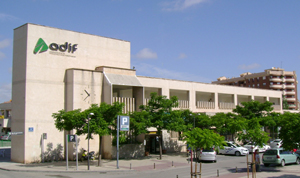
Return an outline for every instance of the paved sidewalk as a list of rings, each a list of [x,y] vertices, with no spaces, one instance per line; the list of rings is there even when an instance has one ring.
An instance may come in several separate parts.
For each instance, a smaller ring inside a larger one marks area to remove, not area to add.
[[[117,160],[109,160],[103,159],[103,165],[100,167],[97,166],[97,160],[90,161],[90,171],[88,168],[87,161],[82,162],[78,162],[78,168],[76,165],[76,161],[69,161],[68,170],[67,169],[66,161],[39,163],[25,164],[10,162],[10,157],[6,156],[10,155],[10,150],[5,150],[5,157],[0,156],[0,169],[4,170],[13,171],[36,172],[78,172],[82,173],[97,172],[109,173],[110,172],[123,172],[146,171],[158,171],[168,169],[175,169],[179,167],[190,169],[190,164],[185,154],[169,154],[163,155],[163,159],[159,161],[159,155],[151,155],[147,157],[140,159],[123,159],[119,160],[119,169],[117,169]],[[262,172],[258,172],[256,175],[256,178],[295,178],[300,177],[300,165],[288,165],[284,167],[275,166],[267,167],[262,166]],[[239,168],[237,172],[235,168],[231,169],[227,170],[227,172],[220,172],[219,178],[247,178],[247,168]],[[203,174],[202,178],[206,177],[215,178],[217,177],[216,174],[208,176],[204,176],[205,170],[202,170]],[[252,174],[250,171],[249,178],[252,178]]]

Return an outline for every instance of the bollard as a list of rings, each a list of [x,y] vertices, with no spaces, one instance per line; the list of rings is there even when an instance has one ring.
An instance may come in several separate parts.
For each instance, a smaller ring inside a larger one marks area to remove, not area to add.
[[[236,174],[238,171],[236,166],[236,168]]]
[[[175,177],[178,178],[178,175]]]
[[[172,163],[172,168],[174,165],[173,164],[173,160]]]
[[[217,177],[219,177],[219,170],[217,170]]]
[[[130,164],[130,171],[131,169],[131,162]]]
[[[155,162],[154,164],[154,170],[155,168]]]

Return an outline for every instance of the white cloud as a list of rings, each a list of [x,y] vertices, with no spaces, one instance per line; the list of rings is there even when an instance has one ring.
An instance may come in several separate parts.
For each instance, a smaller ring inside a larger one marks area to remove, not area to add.
[[[188,73],[181,72],[168,70],[163,68],[161,68],[151,65],[144,63],[140,63],[142,64],[135,65],[136,71],[137,69],[137,74],[142,76],[146,76],[160,78],[172,79],[179,80],[190,81],[199,82],[210,83],[211,81],[211,79],[206,78],[198,76]]]
[[[135,58],[142,59],[155,59],[157,58],[157,54],[150,49],[148,48],[144,48],[135,55],[134,56]]]
[[[187,57],[188,56],[184,53],[180,53],[178,57],[178,59],[183,59]]]
[[[246,65],[245,64],[241,65],[238,66],[239,69],[246,70],[255,69],[261,67],[259,64],[255,63],[254,64]]]
[[[193,6],[195,6],[201,3],[203,3],[207,1],[208,0],[175,0],[171,2],[165,2],[164,4],[165,8],[163,8],[163,10],[170,11],[177,11],[184,10]]]
[[[19,18],[13,16],[8,14],[0,13],[0,20],[10,20],[8,21],[15,20],[19,20]]]
[[[11,42],[9,39],[5,39],[1,41],[0,42],[0,49],[3,48],[10,46]]]
[[[11,98],[11,84],[4,84],[0,86],[0,103],[2,103],[6,101],[9,101]]]

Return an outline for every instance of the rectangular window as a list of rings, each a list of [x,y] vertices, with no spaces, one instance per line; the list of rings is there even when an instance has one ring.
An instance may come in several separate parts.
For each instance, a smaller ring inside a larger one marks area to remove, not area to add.
[[[253,89],[255,87],[254,83],[253,85]]]
[[[259,87],[259,84],[257,84],[257,87]]]
[[[266,83],[263,83],[263,86],[266,86]]]
[[[264,76],[263,79],[264,81],[266,78],[266,76]]]

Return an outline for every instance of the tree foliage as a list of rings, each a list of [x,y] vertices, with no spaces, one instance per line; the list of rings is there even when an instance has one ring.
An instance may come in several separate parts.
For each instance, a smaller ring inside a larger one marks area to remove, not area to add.
[[[279,118],[280,131],[279,138],[283,140],[283,147],[291,150],[295,148],[299,148],[300,139],[299,134],[300,136],[300,114],[298,113],[293,113],[287,112],[283,114],[282,114],[280,120]]]
[[[223,148],[224,137],[216,133],[215,134],[213,130],[196,128],[189,131],[187,131],[183,134],[184,138],[184,139],[191,149],[196,150],[197,148],[210,149],[208,148],[218,147]]]
[[[111,105],[107,104],[103,102],[100,106],[96,104],[92,104],[89,108],[83,111],[79,109],[71,111],[60,110],[58,113],[53,113],[52,116],[55,120],[55,125],[58,130],[65,130],[69,131],[74,129],[77,135],[87,134],[86,138],[93,139],[93,134],[99,135],[99,157],[98,166],[102,165],[101,164],[101,138],[102,136],[111,134],[116,128],[116,123],[117,115],[121,115],[124,104],[116,102]],[[94,115],[90,115],[91,112]]]
[[[238,136],[238,140],[243,141],[249,141],[254,142],[259,145],[261,146],[269,140],[269,137],[267,133],[262,130],[265,119],[269,116],[271,111],[273,110],[272,105],[272,103],[267,101],[263,103],[257,102],[259,101],[253,101],[253,100],[249,102],[241,102],[242,106],[237,105],[235,109],[232,110],[237,114],[237,117],[240,117],[245,119],[245,124],[246,124],[242,132],[239,132],[237,136]]]
[[[161,133],[163,129],[168,130],[177,131],[181,130],[181,127],[177,124],[181,123],[184,124],[183,116],[181,111],[173,111],[172,108],[178,106],[178,99],[175,95],[169,99],[168,100],[166,96],[161,96],[156,93],[151,93],[150,96],[151,97],[147,105],[141,105],[140,108],[142,112],[144,112],[143,116],[147,116],[146,118],[148,121],[149,127],[155,127],[156,129],[161,138]],[[160,157],[161,160],[162,156],[162,149],[161,144],[162,146],[161,140],[163,139],[159,139]],[[184,127],[184,125],[180,126]]]

